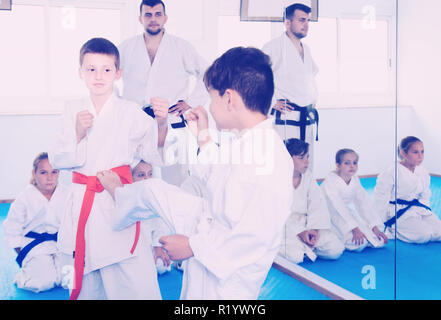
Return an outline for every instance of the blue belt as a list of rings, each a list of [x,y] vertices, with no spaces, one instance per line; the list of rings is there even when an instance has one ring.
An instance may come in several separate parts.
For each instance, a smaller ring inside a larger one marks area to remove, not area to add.
[[[306,126],[316,123],[316,141],[318,141],[318,133],[319,117],[318,110],[311,105],[301,107],[293,103],[286,101],[286,104],[290,105],[294,109],[292,110],[300,112],[299,121],[291,120],[281,120],[281,111],[273,109],[271,111],[271,115],[275,115],[275,125],[285,125],[296,126],[300,127],[300,140],[305,141],[306,133]]]
[[[47,241],[57,241],[57,233],[53,234],[45,233],[38,233],[30,231],[24,236],[26,237],[35,239],[27,245],[21,249],[16,259],[16,261],[20,267],[22,267],[22,263],[25,258],[30,251],[36,246],[41,243]]]
[[[395,205],[403,205],[407,206],[397,211],[396,216],[393,217],[386,221],[384,224],[386,228],[391,226],[396,223],[396,219],[400,218],[404,213],[408,211],[411,207],[415,206],[424,208],[430,211],[431,211],[431,208],[421,203],[420,203],[418,199],[415,199],[411,201],[409,201],[401,199],[396,199],[396,201],[391,201],[388,203]]]

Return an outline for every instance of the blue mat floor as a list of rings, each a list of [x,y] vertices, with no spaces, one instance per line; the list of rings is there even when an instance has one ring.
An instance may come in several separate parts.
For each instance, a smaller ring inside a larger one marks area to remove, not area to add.
[[[403,300],[441,300],[441,294],[441,243],[430,243],[422,245],[408,244],[400,241],[396,241],[396,258],[395,254],[395,241],[391,240],[386,247],[380,249],[366,248],[362,253],[350,252],[344,252],[341,258],[336,261],[317,260],[315,263],[305,262],[299,265],[352,292],[365,299],[372,300],[390,300],[394,299]],[[367,278],[373,280],[373,286],[366,285]]]
[[[301,266],[354,293],[365,299],[384,300],[396,299],[401,300],[441,300],[441,243],[435,242],[422,245],[410,244],[399,241],[390,240],[384,248],[379,249],[367,248],[361,253],[345,251],[338,261],[318,260],[314,263],[307,261],[301,264]],[[431,177],[431,184],[432,195],[431,200],[431,208],[434,213],[441,217],[441,178]],[[372,197],[377,178],[362,178],[361,183]],[[366,281],[372,277],[375,286],[366,285]]]

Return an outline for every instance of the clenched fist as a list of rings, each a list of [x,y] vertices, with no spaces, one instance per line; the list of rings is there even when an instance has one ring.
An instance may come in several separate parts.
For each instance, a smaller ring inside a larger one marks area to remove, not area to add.
[[[94,117],[89,111],[85,110],[78,112],[76,119],[76,127],[77,143],[81,141],[87,134],[87,130],[92,127],[93,123]]]
[[[167,125],[167,118],[169,111],[169,104],[167,99],[155,97],[153,99],[152,97],[150,102],[155,115],[155,118],[158,123],[158,125]]]

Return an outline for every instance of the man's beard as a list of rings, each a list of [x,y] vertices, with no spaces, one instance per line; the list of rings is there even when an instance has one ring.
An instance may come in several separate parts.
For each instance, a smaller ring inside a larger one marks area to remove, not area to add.
[[[153,36],[158,35],[161,31],[162,33],[162,28],[159,28],[159,29],[155,31],[148,28],[146,28],[146,32],[151,35]]]
[[[293,32],[294,36],[295,36],[299,39],[302,39],[306,37],[306,34],[301,33],[297,32]]]

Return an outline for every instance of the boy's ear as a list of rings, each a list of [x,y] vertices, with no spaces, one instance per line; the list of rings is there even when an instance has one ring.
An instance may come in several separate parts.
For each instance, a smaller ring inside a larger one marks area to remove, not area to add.
[[[232,90],[230,89],[226,89],[224,93],[223,98],[226,104],[226,107],[227,111],[231,111],[232,109]]]
[[[83,76],[82,69],[83,68],[79,67],[78,72],[80,79],[83,79]]]
[[[119,80],[121,77],[123,72],[121,68],[119,68],[116,73],[116,80]]]
[[[405,159],[405,157],[406,153],[404,152],[405,151],[400,148],[399,151],[401,158],[401,159]]]
[[[227,89],[224,94],[227,104],[227,110],[231,112],[232,111],[236,111],[239,106],[240,100],[238,99],[241,99],[240,96],[237,91],[231,89]]]
[[[32,168],[31,175],[32,179],[31,177],[31,183],[34,184],[35,182],[35,172]]]

